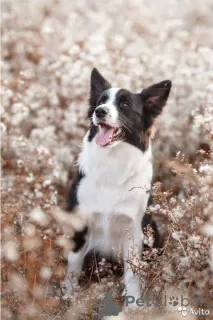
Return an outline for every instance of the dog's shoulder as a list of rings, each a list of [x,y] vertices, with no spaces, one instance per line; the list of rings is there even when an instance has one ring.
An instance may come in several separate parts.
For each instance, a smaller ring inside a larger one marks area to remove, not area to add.
[[[81,171],[79,167],[78,166],[77,171],[75,177],[72,183],[70,188],[69,189],[67,200],[67,208],[66,208],[68,212],[72,212],[75,207],[80,203],[78,203],[77,194],[77,189],[80,182],[84,177],[85,175],[82,170]]]

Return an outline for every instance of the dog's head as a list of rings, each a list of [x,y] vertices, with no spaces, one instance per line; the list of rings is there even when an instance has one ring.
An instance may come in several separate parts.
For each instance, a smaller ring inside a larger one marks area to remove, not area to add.
[[[126,89],[112,88],[109,82],[101,75],[97,69],[93,69],[91,76],[90,107],[88,111],[88,116],[92,123],[93,128],[94,127],[92,139],[95,135],[95,141],[99,146],[104,147],[111,145],[116,141],[123,140],[145,150],[147,148],[150,137],[152,127],[155,119],[161,112],[167,101],[171,87],[171,81],[166,80],[142,90],[142,93],[133,93]]]

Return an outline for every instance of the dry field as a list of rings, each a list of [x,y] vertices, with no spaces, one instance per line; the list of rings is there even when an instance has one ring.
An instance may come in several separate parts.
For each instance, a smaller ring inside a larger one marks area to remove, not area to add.
[[[1,137],[2,181],[1,185],[2,219],[2,319],[20,320],[25,319],[41,320],[72,319],[101,319],[100,309],[105,293],[110,290],[119,297],[123,280],[112,272],[112,268],[105,263],[99,264],[99,272],[105,275],[96,281],[84,273],[81,286],[71,302],[63,301],[60,288],[65,270],[64,259],[72,246],[70,238],[81,222],[81,218],[74,221],[63,211],[68,186],[72,180],[75,168],[74,163],[80,148],[81,141],[88,125],[85,117],[88,105],[89,78],[92,67],[97,67],[113,84],[139,91],[146,86],[165,79],[171,79],[173,83],[172,93],[163,113],[156,125],[156,134],[153,143],[155,174],[153,193],[156,204],[148,209],[165,232],[165,246],[163,254],[159,256],[151,246],[144,254],[140,274],[145,287],[144,292],[149,292],[160,301],[164,295],[179,297],[182,293],[185,297],[202,296],[204,301],[213,298],[213,96],[213,0],[194,1],[186,0],[131,0],[110,0],[106,1],[84,0],[2,0],[2,44]],[[168,306],[160,310],[156,308],[142,308],[139,315],[131,316],[120,315],[117,319],[183,319],[172,313],[175,309]],[[209,306],[210,315],[197,317],[191,315],[190,319],[213,319],[213,310]],[[146,242],[152,244],[152,233],[147,231]],[[93,273],[97,275],[95,263]]]

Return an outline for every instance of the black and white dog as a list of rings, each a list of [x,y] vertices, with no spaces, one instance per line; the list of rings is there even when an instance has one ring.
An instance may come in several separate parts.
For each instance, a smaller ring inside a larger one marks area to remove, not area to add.
[[[153,172],[151,144],[151,137],[154,120],[161,112],[166,103],[171,87],[171,81],[167,80],[151,86],[143,90],[138,95],[125,89],[113,88],[108,81],[104,79],[97,69],[93,69],[91,76],[91,88],[88,115],[90,122],[90,127],[83,140],[83,146],[78,159],[78,174],[70,190],[68,206],[68,211],[74,211],[77,207],[88,212],[87,226],[81,231],[77,232],[74,238],[76,245],[74,252],[70,253],[68,259],[68,272],[63,284],[63,290],[66,298],[73,294],[81,274],[83,262],[87,253],[92,250],[98,251],[105,255],[117,256],[121,252],[124,263],[124,282],[127,295],[137,298],[141,297],[140,282],[137,275],[135,275],[128,261],[139,261],[142,249],[143,237],[141,223],[145,214],[150,192]]]

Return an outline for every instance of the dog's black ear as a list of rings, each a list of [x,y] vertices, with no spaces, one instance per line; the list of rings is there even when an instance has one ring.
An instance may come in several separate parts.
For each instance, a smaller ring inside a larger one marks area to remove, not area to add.
[[[172,84],[170,80],[166,80],[161,82],[160,82],[149,87],[145,89],[141,92],[142,102],[143,102],[144,112],[145,118],[149,117],[150,121],[150,126],[155,118],[162,112],[162,110],[166,103],[169,95]]]
[[[107,90],[107,89],[111,88],[111,86],[109,82],[102,76],[96,68],[95,67],[92,71],[91,75],[90,94],[89,105],[90,103],[90,108],[88,112],[88,117],[90,118],[92,115],[95,108],[97,104],[98,99],[103,91]]]

